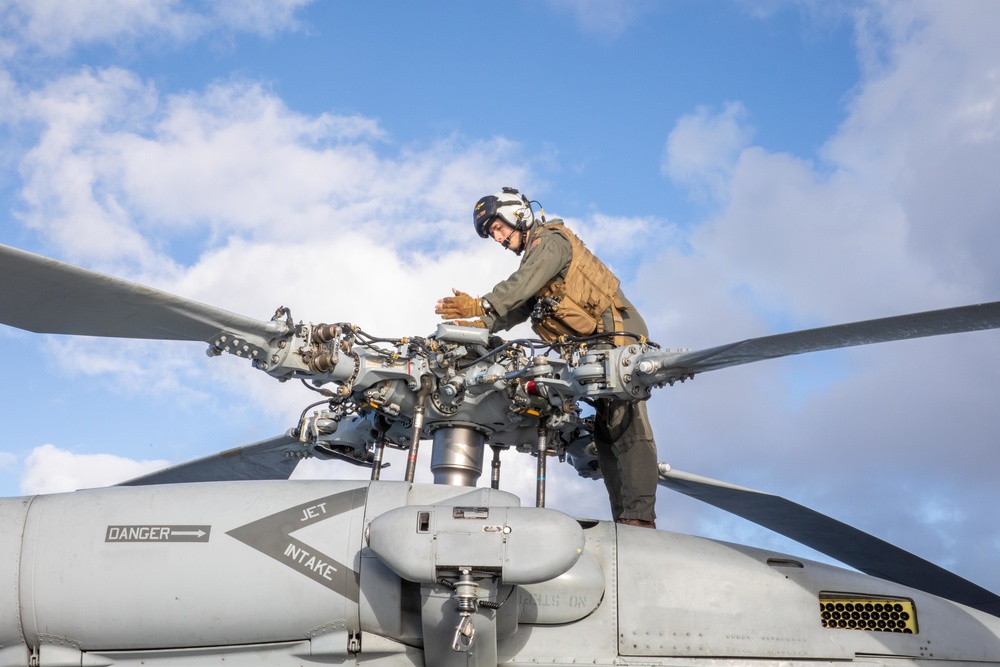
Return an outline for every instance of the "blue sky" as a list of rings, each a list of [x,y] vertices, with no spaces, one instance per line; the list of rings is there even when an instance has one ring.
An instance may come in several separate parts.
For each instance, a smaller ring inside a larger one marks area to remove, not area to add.
[[[453,286],[480,294],[513,269],[517,260],[475,237],[468,217],[476,198],[515,185],[566,221],[619,273],[658,343],[697,349],[773,332],[1000,299],[996,175],[1000,166],[1000,51],[991,32],[1000,12],[996,2],[595,1],[367,3],[286,1],[61,3],[44,0],[0,0],[0,241],[264,319],[283,303],[301,320],[355,322],[377,335],[404,336],[431,331],[433,303]],[[711,373],[650,399],[661,459],[681,469],[777,493],[875,533],[997,591],[1000,526],[982,510],[1000,504],[995,482],[1000,335],[992,332],[815,355]],[[39,337],[0,327],[5,346],[0,491],[11,496],[112,483],[148,469],[275,435],[289,426],[312,396],[272,381],[233,359],[206,359],[201,346]],[[810,554],[766,532],[662,490],[658,504],[661,527]],[[549,496],[554,505],[602,518],[608,514],[603,489],[565,470],[557,471]],[[338,466],[304,466],[297,475],[354,475]],[[530,470],[510,478],[531,502]]]

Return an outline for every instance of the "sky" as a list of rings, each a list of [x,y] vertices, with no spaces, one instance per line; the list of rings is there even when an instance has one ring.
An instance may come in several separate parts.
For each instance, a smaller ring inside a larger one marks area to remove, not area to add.
[[[999,299],[1000,123],[1000,2],[982,1],[630,0],[386,3],[292,0],[59,2],[55,0],[0,0],[0,242],[266,320],[281,304],[306,321],[349,321],[378,336],[428,335],[435,327],[434,302],[454,287],[480,295],[515,269],[517,258],[474,235],[470,213],[477,198],[512,185],[542,203],[548,217],[561,217],[618,275],[661,346],[698,349],[772,333]],[[998,592],[1000,432],[1000,332],[981,332],[787,358],[713,372],[655,393],[649,403],[660,459],[682,470],[774,493],[861,528]],[[52,493],[115,483],[150,470],[274,436],[289,428],[314,395],[299,386],[281,385],[235,358],[206,358],[203,345],[40,336],[0,326],[4,368],[0,391],[0,494]],[[661,488],[657,500],[658,527],[817,558],[815,553],[739,519]],[[569,466],[550,466],[549,506],[581,516],[609,518],[603,484],[580,479]],[[532,460],[507,454],[505,478],[526,504],[533,503]],[[355,467],[310,461],[294,477],[357,477]],[[398,479],[405,460],[391,451],[384,478]]]

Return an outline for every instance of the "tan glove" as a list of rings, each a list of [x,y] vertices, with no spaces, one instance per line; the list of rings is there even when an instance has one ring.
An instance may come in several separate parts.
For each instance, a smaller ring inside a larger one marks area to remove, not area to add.
[[[445,323],[460,326],[468,327],[486,328],[486,324],[480,319],[473,320],[454,320]]]
[[[435,313],[441,315],[442,319],[449,320],[466,318],[481,317],[485,314],[482,306],[481,299],[469,295],[454,288],[452,289],[454,296],[444,298],[438,301],[435,309]]]

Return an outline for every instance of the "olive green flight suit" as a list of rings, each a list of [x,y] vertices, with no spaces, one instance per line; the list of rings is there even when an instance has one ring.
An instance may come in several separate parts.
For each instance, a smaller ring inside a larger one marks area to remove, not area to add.
[[[598,458],[611,503],[613,519],[637,519],[650,522],[655,520],[655,498],[658,478],[656,446],[644,401],[601,399],[595,405],[595,440]],[[509,329],[529,319],[538,293],[552,278],[564,279],[572,259],[572,250],[569,240],[560,233],[538,234],[541,224],[537,222],[530,228],[519,268],[507,279],[499,283],[483,297],[494,310],[482,318],[490,332]],[[624,324],[624,331],[648,337],[646,323],[619,289],[618,300],[625,308],[619,311]],[[615,331],[611,306],[602,315],[604,331]],[[551,219],[545,226],[564,224],[558,219]]]

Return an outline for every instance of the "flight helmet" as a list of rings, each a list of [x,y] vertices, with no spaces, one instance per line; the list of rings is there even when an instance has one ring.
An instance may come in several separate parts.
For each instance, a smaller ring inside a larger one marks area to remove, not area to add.
[[[535,218],[529,200],[514,188],[504,187],[501,192],[483,197],[477,202],[474,208],[474,225],[479,237],[486,238],[490,237],[489,229],[494,219],[498,218],[514,231],[525,231]],[[509,247],[509,236],[503,247]]]

